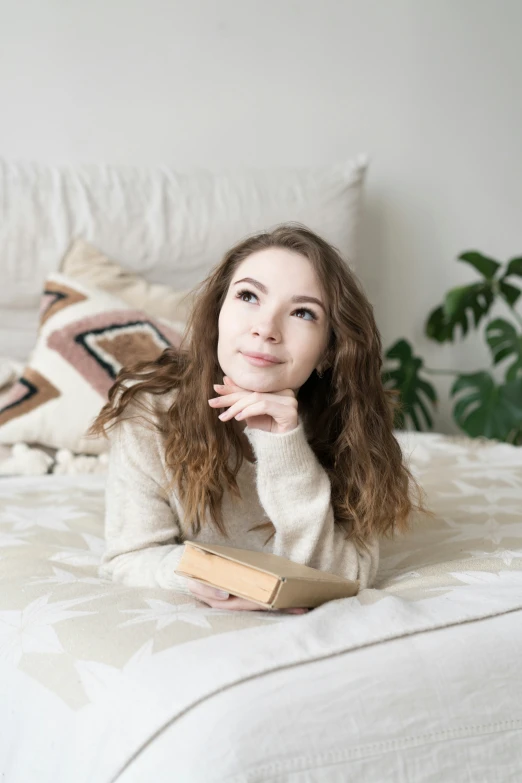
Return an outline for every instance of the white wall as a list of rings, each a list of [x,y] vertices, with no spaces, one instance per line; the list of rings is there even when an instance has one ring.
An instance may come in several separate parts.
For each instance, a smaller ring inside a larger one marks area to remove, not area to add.
[[[489,363],[488,353],[477,340],[441,347],[423,338],[423,320],[448,287],[470,280],[474,272],[453,259],[464,249],[478,249],[500,259],[522,254],[522,57],[520,52],[522,2],[515,0],[128,0],[0,0],[0,153],[3,157],[61,162],[172,163],[181,169],[321,163],[368,152],[372,160],[366,193],[366,212],[360,276],[373,303],[386,347],[401,335],[413,341],[430,367],[480,369]],[[442,405],[436,428],[455,433],[448,402]],[[437,385],[443,398],[450,381],[437,379]]]

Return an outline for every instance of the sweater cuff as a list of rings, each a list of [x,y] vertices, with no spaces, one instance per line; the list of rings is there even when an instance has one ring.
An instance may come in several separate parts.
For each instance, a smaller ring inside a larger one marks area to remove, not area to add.
[[[300,421],[297,427],[287,433],[273,433],[263,430],[246,427],[243,432],[248,437],[256,456],[258,463],[263,463],[263,469],[271,475],[301,474],[310,470],[311,464],[315,463],[316,457],[307,440],[302,422]]]
[[[185,577],[175,573],[175,570],[179,565],[185,549],[184,545],[178,545],[163,558],[159,566],[156,576],[157,581],[159,586],[166,589],[173,589],[181,593],[188,595],[193,595],[188,588],[188,584]]]

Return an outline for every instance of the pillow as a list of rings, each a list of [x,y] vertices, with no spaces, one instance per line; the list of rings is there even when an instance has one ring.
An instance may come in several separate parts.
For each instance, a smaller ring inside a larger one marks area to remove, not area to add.
[[[304,223],[337,247],[349,263],[356,264],[357,230],[367,158],[363,156],[339,163],[312,167],[228,171],[216,174],[205,170],[184,174],[168,166],[149,168],[112,165],[64,166],[0,161],[0,355],[7,354],[26,362],[37,335],[39,294],[48,275],[58,271],[58,259],[62,259],[74,237],[81,237],[151,282],[166,284],[178,291],[189,290],[202,281],[230,247],[247,235],[289,220]]]
[[[186,322],[193,302],[193,293],[189,291],[177,291],[169,286],[157,283],[151,283],[141,276],[130,270],[125,269],[89,243],[81,239],[76,239],[69,248],[62,261],[60,269],[62,273],[88,285],[104,290],[117,296],[133,307],[143,309],[151,315],[173,321]]]
[[[0,393],[13,383],[20,373],[23,368],[20,363],[8,357],[0,357]]]
[[[21,376],[10,390],[0,409],[0,444],[14,444],[20,441],[89,454],[99,454],[109,449],[106,438],[88,438],[84,435],[106,400],[108,391],[121,367],[137,361],[154,359],[168,346],[180,346],[183,324],[153,318],[142,310],[130,308],[126,302],[106,292],[88,286],[58,272],[47,279],[41,303],[39,335],[29,361]]]

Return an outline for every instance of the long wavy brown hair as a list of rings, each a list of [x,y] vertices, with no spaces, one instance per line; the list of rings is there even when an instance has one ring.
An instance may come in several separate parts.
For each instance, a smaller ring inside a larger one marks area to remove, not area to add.
[[[311,447],[329,477],[335,523],[363,550],[372,538],[408,532],[412,509],[429,514],[423,503],[424,493],[403,461],[401,449],[393,433],[394,415],[399,405],[394,392],[385,389],[381,378],[382,346],[372,307],[358,280],[336,248],[299,223],[285,223],[272,230],[250,236],[234,246],[195,290],[192,310],[180,347],[166,349],[157,360],[122,369],[110,391],[108,400],[90,429],[93,435],[106,434],[132,400],[139,402],[143,391],[156,396],[177,389],[177,393],[163,415],[155,414],[154,425],[164,433],[166,463],[186,516],[182,524],[184,535],[197,535],[203,524],[213,524],[224,536],[228,536],[220,508],[225,487],[236,497],[241,496],[236,479],[244,457],[241,436],[233,421],[218,421],[219,410],[211,409],[206,400],[215,395],[212,385],[223,380],[217,357],[219,313],[237,267],[253,252],[271,248],[283,248],[300,254],[311,261],[326,297],[330,334],[322,377],[314,370],[297,393],[298,409]],[[271,522],[265,522],[251,529],[269,529],[268,542],[276,530]]]

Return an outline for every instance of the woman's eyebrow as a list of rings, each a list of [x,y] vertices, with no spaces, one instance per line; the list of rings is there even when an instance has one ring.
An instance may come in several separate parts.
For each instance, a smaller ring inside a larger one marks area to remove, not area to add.
[[[322,302],[318,299],[314,297],[310,296],[300,295],[296,295],[291,297],[291,301],[297,303],[303,303],[307,302],[314,303],[320,306],[326,314],[326,309]],[[250,283],[266,294],[269,292],[266,286],[260,282],[250,277],[247,277],[240,280],[234,282],[234,286],[242,282],[246,282]]]

